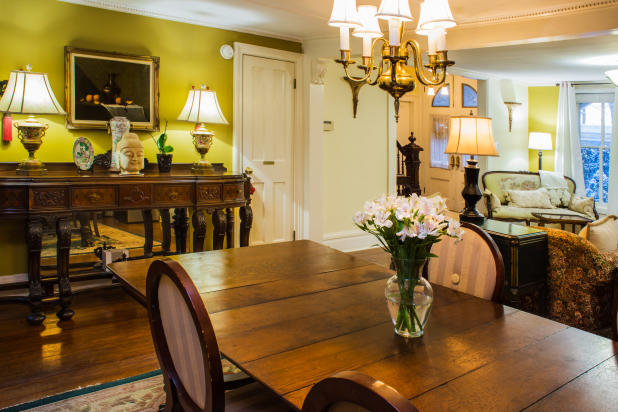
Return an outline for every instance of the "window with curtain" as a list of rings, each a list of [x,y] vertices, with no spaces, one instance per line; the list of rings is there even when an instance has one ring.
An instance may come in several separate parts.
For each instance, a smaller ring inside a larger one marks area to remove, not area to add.
[[[577,92],[576,97],[579,127],[580,142],[586,195],[593,198],[602,205],[608,204],[609,182],[610,156],[612,133],[612,122],[614,107],[614,92],[600,93]]]

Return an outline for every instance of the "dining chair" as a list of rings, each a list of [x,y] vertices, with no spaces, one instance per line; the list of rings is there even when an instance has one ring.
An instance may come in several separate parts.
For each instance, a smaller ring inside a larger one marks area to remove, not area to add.
[[[614,341],[618,341],[618,275],[614,279],[613,297],[612,312],[612,338]]]
[[[187,273],[179,263],[170,259],[161,259],[153,262],[149,268],[147,278],[147,307],[152,337],[165,384],[166,402],[159,410],[172,411],[211,411],[216,412],[242,410],[288,411],[290,407],[257,381],[226,392],[220,354],[218,344],[208,312],[197,289]]]
[[[473,224],[463,222],[462,226],[464,233],[462,240],[458,243],[455,239],[448,237],[442,237],[442,240],[431,247],[431,253],[438,256],[429,260],[426,270],[427,279],[431,282],[468,294],[501,303],[504,284],[505,268],[501,253],[492,238],[481,228]]]
[[[396,390],[382,382],[371,377],[354,371],[342,371],[322,380],[312,387],[305,399],[302,408],[302,412],[418,412],[418,409]]]

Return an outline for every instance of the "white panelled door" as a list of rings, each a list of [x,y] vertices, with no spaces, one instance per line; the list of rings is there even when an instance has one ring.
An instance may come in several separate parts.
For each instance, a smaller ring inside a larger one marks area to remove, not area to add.
[[[294,79],[295,63],[273,59],[244,55],[243,59],[242,122],[242,171],[250,167],[253,171],[253,184],[256,190],[252,198],[253,222],[250,238],[250,244],[254,245],[292,240],[294,227],[293,204],[294,198],[293,177],[293,155],[295,99]]]

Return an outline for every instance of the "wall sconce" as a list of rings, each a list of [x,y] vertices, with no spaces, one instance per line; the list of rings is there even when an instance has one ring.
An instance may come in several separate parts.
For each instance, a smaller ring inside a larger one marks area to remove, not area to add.
[[[518,102],[505,101],[504,103],[507,107],[508,113],[508,131],[511,132],[512,128],[512,112],[514,107],[522,105],[522,103]]]
[[[353,106],[353,117],[356,118],[357,116],[357,110],[359,99],[358,97],[360,90],[367,82],[363,80],[362,81],[356,80],[345,76],[342,78],[348,82],[352,90]]]

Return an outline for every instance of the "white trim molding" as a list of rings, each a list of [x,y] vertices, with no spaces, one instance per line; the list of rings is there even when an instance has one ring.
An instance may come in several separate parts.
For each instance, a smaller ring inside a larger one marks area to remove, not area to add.
[[[376,247],[378,242],[374,236],[356,229],[354,230],[326,233],[324,236],[323,244],[343,252],[350,252],[359,250],[363,250]]]

